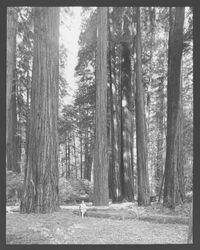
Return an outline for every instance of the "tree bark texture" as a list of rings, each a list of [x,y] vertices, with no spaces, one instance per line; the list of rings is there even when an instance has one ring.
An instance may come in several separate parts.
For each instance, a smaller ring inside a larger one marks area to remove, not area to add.
[[[157,126],[158,130],[157,137],[157,151],[155,177],[156,184],[155,187],[155,191],[156,195],[159,195],[159,193],[162,181],[163,173],[164,165],[163,167],[164,162],[163,155],[163,143],[164,125],[164,87],[163,82],[164,78],[162,77],[160,80],[159,86],[158,88],[157,107],[158,107],[157,114]]]
[[[96,81],[96,134],[95,149],[94,182],[94,205],[108,205],[109,198],[108,187],[108,161],[107,130],[107,7],[98,7],[97,14],[97,21],[98,25],[97,30],[97,58]]]
[[[118,125],[119,121],[117,115],[118,111],[117,106],[118,105],[117,100],[116,72],[115,53],[115,46],[110,43],[109,46],[109,69],[110,95],[110,128],[111,134],[110,132],[111,142],[111,162],[109,165],[109,198],[111,198],[113,202],[122,200],[121,193],[121,186],[120,171],[119,154],[118,133]],[[111,30],[113,30],[112,18],[109,15],[109,41],[111,41]]]
[[[148,177],[147,160],[146,136],[146,128],[144,100],[144,92],[142,80],[142,72],[141,51],[142,53],[141,46],[141,42],[140,19],[140,8],[137,8],[137,26],[136,49],[136,130],[137,152],[137,160],[138,182],[138,205],[149,205],[150,201],[149,181]]]
[[[25,181],[24,193],[21,204],[21,212],[29,213],[32,212],[42,212],[42,213],[55,211],[57,209],[59,200],[58,199],[58,143],[57,124],[58,116],[58,97],[59,55],[58,51],[59,47],[59,8],[51,7],[35,7],[34,12],[34,51],[31,98],[31,116],[29,138],[28,152],[27,175]]]
[[[175,19],[174,24],[170,25],[169,41],[168,56],[168,75],[167,98],[167,146],[166,153],[165,174],[164,197],[163,203],[165,207],[174,208],[176,201],[177,183],[177,150],[178,130],[178,126],[180,95],[180,81],[181,61],[183,45],[183,34],[184,12],[184,7],[176,7],[175,14]]]
[[[15,73],[16,65],[16,44],[17,22],[17,11],[15,7],[8,7],[7,12],[7,59],[6,57],[7,62],[6,75],[6,161],[7,169],[16,172],[20,172],[19,164],[17,164],[17,143],[16,139],[17,125],[16,101],[16,77]]]
[[[131,69],[130,54],[130,50],[128,45],[126,42],[122,42],[121,45],[121,74],[122,96],[122,118],[121,116],[122,122],[121,132],[122,134],[122,155],[123,181],[122,186],[123,184],[123,192],[122,194],[123,198],[129,201],[133,201],[134,197],[133,186],[134,183],[132,169],[133,171],[131,156],[132,158],[132,139],[133,141],[132,134],[132,126],[131,121],[132,119],[131,114],[132,116],[131,108],[132,110],[131,100],[132,96],[131,91],[132,90],[131,85]]]

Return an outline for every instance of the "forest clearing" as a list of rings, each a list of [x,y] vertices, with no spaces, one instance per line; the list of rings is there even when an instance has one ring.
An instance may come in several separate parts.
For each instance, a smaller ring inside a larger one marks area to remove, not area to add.
[[[126,219],[102,218],[92,217],[87,216],[83,218],[74,214],[73,211],[78,211],[78,205],[74,206],[62,206],[62,209],[51,214],[24,214],[20,215],[19,212],[15,212],[7,214],[6,227],[6,243],[9,244],[183,244],[187,243],[188,225],[187,227],[188,221],[181,221],[185,223],[168,223],[167,221],[171,213],[166,211],[160,211],[160,214],[165,215],[166,222],[144,221],[142,219],[142,215],[140,221],[138,218]],[[133,204],[126,202],[123,206],[117,205],[114,210],[119,214],[120,211],[127,212]],[[153,212],[148,209],[145,212],[143,208],[143,217],[155,213],[157,219],[159,212]],[[170,216],[173,217],[184,217],[185,215],[183,211],[181,215],[180,211]],[[141,213],[142,209],[138,209],[138,213]],[[107,208],[105,214],[109,214]],[[111,206],[108,210],[113,210]],[[187,214],[187,209],[185,209],[185,213]]]
[[[156,7],[152,6],[136,7],[132,6],[86,7],[77,6],[49,7],[16,6],[7,8],[6,109],[6,244],[193,244],[193,7]]]

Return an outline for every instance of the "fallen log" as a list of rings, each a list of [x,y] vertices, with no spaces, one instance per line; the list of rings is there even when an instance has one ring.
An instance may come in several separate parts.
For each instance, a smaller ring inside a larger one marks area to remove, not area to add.
[[[135,212],[131,211],[126,212],[116,211],[112,211],[106,210],[108,211],[102,210],[100,211],[96,209],[97,210],[92,209],[94,210],[89,209],[91,210],[88,210],[86,216],[90,217],[103,218],[115,219],[120,220],[133,219],[137,219],[145,221],[153,222],[158,223],[164,223],[175,224],[175,223],[179,224],[183,224],[187,225],[189,219],[186,217],[175,216],[163,215],[137,215]],[[78,211],[73,211],[74,214],[79,215]]]

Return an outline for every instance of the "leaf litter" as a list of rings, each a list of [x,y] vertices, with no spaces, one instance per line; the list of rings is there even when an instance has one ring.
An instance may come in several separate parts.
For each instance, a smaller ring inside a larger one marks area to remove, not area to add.
[[[72,210],[66,209],[62,209],[58,211],[50,214],[21,214],[18,212],[6,214],[6,244],[186,244],[187,238],[188,225],[177,224],[164,224],[145,221],[141,221],[136,219],[124,220],[113,220],[109,218],[81,217],[74,214]],[[113,206],[113,209],[127,209],[127,207],[123,208],[119,208],[119,206]],[[157,210],[154,208],[149,208],[149,210]],[[143,214],[146,208],[141,210]],[[131,209],[130,204],[128,209]]]

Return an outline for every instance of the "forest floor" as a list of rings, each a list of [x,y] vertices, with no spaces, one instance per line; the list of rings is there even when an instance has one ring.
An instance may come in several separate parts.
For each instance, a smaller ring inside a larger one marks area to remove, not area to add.
[[[154,204],[146,208],[137,206],[130,203],[124,204],[112,204],[109,209],[105,208],[99,209],[93,207],[93,212],[96,213],[101,210],[102,214],[123,214],[124,216],[119,219],[107,216],[107,218],[100,216],[89,216],[82,218],[73,212],[78,211],[78,206],[62,206],[59,211],[49,214],[21,214],[17,211],[12,213],[6,213],[6,244],[186,244],[188,227],[187,221],[178,223],[175,221],[168,223],[168,218],[188,218],[189,208],[189,204],[177,208],[173,211],[166,209],[160,204]],[[157,220],[143,221],[142,218],[149,218],[152,216],[155,218],[161,216],[165,218],[164,223],[158,222]],[[131,208],[135,216],[126,218],[125,214],[130,214]]]

